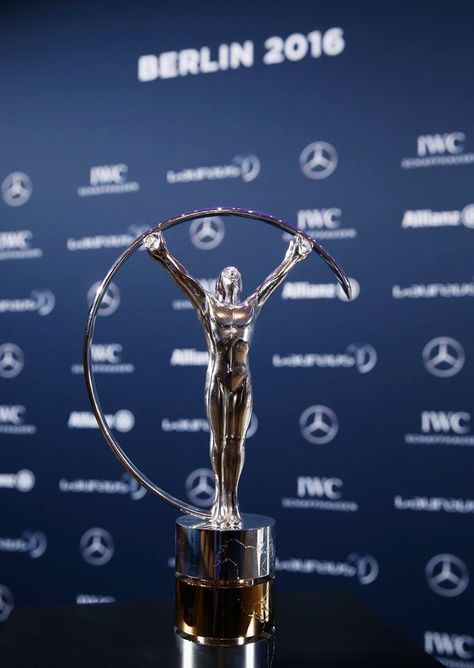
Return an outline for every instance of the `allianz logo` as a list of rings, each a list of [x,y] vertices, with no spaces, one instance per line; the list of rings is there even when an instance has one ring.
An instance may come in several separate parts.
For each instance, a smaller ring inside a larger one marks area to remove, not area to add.
[[[208,433],[210,432],[209,424],[206,418],[180,418],[172,420],[168,418],[163,418],[161,422],[161,427],[164,432],[191,433],[201,432]],[[252,437],[256,432],[258,428],[258,420],[256,414],[252,413],[251,419],[246,436],[248,438]]]
[[[430,209],[412,210],[405,211],[401,224],[402,228],[421,228],[444,227],[459,227],[461,224],[470,229],[474,228],[474,204],[468,204],[461,210],[435,211]]]
[[[125,233],[117,234],[103,234],[91,236],[86,236],[78,238],[68,238],[66,246],[68,251],[86,251],[127,247],[132,244],[136,238],[148,230],[148,226],[131,225]]]
[[[199,351],[193,348],[191,349],[173,349],[170,361],[170,366],[207,366],[208,362],[208,351]]]
[[[50,290],[46,289],[32,291],[30,296],[25,298],[9,299],[0,299],[0,313],[27,313],[36,312],[41,316],[49,315],[53,310],[55,306],[55,296]]]
[[[27,554],[32,559],[37,559],[43,555],[47,548],[47,540],[45,534],[40,531],[35,531],[27,530],[22,533],[20,537],[4,537],[0,536],[0,552],[19,553]]]
[[[22,469],[16,473],[0,473],[0,488],[11,489],[26,493],[31,491],[34,487],[36,483],[36,478],[32,471],[26,469]]]
[[[337,561],[323,560],[311,558],[291,558],[283,560],[277,558],[275,564],[275,569],[280,572],[297,573],[307,575],[315,575],[337,577],[355,578],[362,585],[368,585],[372,583],[377,579],[379,572],[379,566],[377,560],[370,554],[351,553],[344,561]]]
[[[93,166],[90,168],[89,179],[89,185],[78,187],[77,194],[81,197],[109,194],[115,194],[135,192],[139,190],[140,184],[135,181],[128,181],[128,166],[123,163]]]
[[[0,405],[0,433],[9,434],[13,434],[30,435],[36,433],[36,427],[37,426],[25,423],[25,419],[26,407],[22,405]]]
[[[135,424],[135,418],[132,412],[127,409],[120,409],[114,414],[105,415],[106,420],[109,427],[123,433],[131,430]],[[98,424],[94,415],[92,412],[82,411],[71,411],[68,421],[68,427],[71,429],[98,429]]]
[[[31,230],[19,230],[17,231],[10,231],[0,232],[0,261],[6,260],[31,259],[43,257],[43,249],[32,247],[32,242],[33,234]]]
[[[350,344],[347,348],[345,353],[294,353],[286,355],[274,354],[272,358],[272,365],[277,368],[356,368],[359,373],[364,374],[370,372],[375,366],[377,362],[377,354],[373,346],[366,344]]]
[[[115,603],[117,598],[110,596],[106,595],[86,594],[81,593],[76,595],[76,604],[81,605],[102,604]]]
[[[474,513],[474,499],[460,499],[440,497],[423,497],[417,496],[410,498],[405,498],[401,495],[394,496],[394,508],[401,511],[408,510],[419,512],[442,512],[464,514]]]
[[[344,301],[348,301],[339,283],[314,284],[307,282],[285,282],[281,295],[283,299],[297,300],[298,299],[339,299]],[[352,301],[358,298],[360,293],[360,285],[356,279],[349,278],[352,289]]]
[[[91,351],[92,369],[94,373],[121,374],[133,373],[135,369],[134,365],[130,363],[126,363],[122,361],[123,346],[119,343],[98,343],[91,345]],[[83,365],[79,363],[71,365],[71,372],[74,374],[83,374]]]
[[[395,299],[406,299],[435,298],[439,297],[444,298],[451,298],[474,297],[474,280],[473,282],[455,283],[443,283],[421,284],[416,284],[406,287],[402,287],[396,284],[392,288],[392,297]]]
[[[434,631],[429,630],[424,633],[424,651],[434,656],[449,668],[474,668],[474,662],[470,661],[474,658],[474,637],[467,634],[462,634]]]
[[[172,301],[172,308],[175,310],[189,310],[193,309],[193,307],[189,300],[185,299],[177,299]],[[207,291],[214,295],[215,290],[216,278],[202,278],[197,280],[202,284],[206,291]]]
[[[421,433],[415,433],[405,434],[405,442],[408,444],[440,444],[464,446],[474,446],[474,437],[471,433],[471,414],[466,411],[421,411],[420,429]]]
[[[474,162],[474,153],[465,153],[465,146],[466,136],[464,132],[460,131],[454,131],[453,132],[419,135],[417,138],[417,157],[403,158],[401,162],[401,168],[406,169],[421,168],[435,166],[443,166],[469,164]]]
[[[252,154],[235,156],[228,164],[217,166],[206,166],[187,168],[178,171],[168,170],[166,177],[168,184],[195,182],[207,180],[218,180],[239,178],[243,181],[248,183],[256,179],[260,172],[261,167],[259,158]]]
[[[356,512],[360,509],[356,502],[343,500],[343,483],[342,479],[335,477],[323,477],[299,476],[297,479],[297,496],[293,498],[282,498],[282,506],[287,509],[303,509],[324,510],[340,512]]]
[[[350,239],[357,237],[357,230],[354,228],[345,228],[341,227],[342,209],[335,207],[315,209],[300,209],[297,213],[297,225],[298,229],[312,233],[316,233],[317,238],[324,240]],[[290,235],[284,233],[284,240],[287,241]]]
[[[144,497],[146,493],[146,489],[139,484],[135,479],[125,472],[119,480],[78,479],[70,480],[62,478],[59,482],[59,490],[63,493],[78,493],[89,494],[93,493],[102,494],[110,494],[129,495],[132,500],[138,500]]]

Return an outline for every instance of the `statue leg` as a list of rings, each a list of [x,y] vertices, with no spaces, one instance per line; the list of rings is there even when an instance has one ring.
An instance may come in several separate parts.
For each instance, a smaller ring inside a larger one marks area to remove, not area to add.
[[[216,493],[211,512],[213,521],[219,524],[223,522],[227,516],[225,472],[223,466],[223,457],[225,437],[224,436],[225,431],[224,427],[227,417],[226,392],[218,378],[210,378],[206,400],[209,424],[211,432],[210,445],[210,455],[211,463],[215,478]]]

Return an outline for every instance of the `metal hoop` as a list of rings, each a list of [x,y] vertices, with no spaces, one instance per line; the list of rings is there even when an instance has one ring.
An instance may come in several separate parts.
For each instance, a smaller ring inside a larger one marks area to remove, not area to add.
[[[141,235],[130,245],[114,263],[98,287],[88,315],[83,342],[83,360],[84,376],[91,405],[99,427],[112,452],[129,473],[147,490],[181,512],[187,513],[207,520],[211,519],[211,514],[184,502],[163,490],[142,473],[126,454],[112,433],[107,423],[99,401],[92,368],[91,355],[91,346],[97,314],[105,293],[113,278],[120,268],[141,245],[146,237],[152,233],[165,230],[175,225],[195,219],[216,216],[235,216],[255,219],[285,230],[294,235],[300,234],[310,241],[315,252],[323,258],[335,275],[348,299],[351,299],[351,286],[343,271],[329,253],[315,240],[303,231],[298,230],[289,224],[268,214],[239,208],[225,207],[218,207],[210,209],[195,210],[167,220],[157,225]]]

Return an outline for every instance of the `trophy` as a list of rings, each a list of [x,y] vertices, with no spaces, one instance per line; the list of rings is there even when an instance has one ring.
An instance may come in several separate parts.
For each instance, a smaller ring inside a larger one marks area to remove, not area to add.
[[[216,645],[241,645],[270,637],[274,630],[273,595],[275,548],[275,523],[272,518],[253,514],[241,514],[238,501],[238,486],[244,460],[246,434],[252,413],[252,389],[248,358],[252,335],[256,320],[264,304],[293,268],[313,251],[320,255],[334,273],[348,299],[352,296],[350,282],[331,256],[313,237],[268,214],[242,209],[218,207],[183,214],[160,223],[136,239],[115,262],[99,286],[89,312],[85,332],[83,352],[84,373],[90,401],[101,432],[117,459],[143,487],[184,514],[176,522],[175,625],[178,636],[201,644]],[[210,512],[203,511],[172,496],[146,477],[124,452],[107,423],[97,395],[91,361],[91,346],[97,313],[105,293],[114,276],[127,259],[144,245],[150,259],[160,264],[191,303],[204,330],[209,352],[205,389],[205,404],[210,430],[210,457],[215,480],[215,498]],[[230,266],[220,272],[213,295],[180,264],[168,248],[164,232],[175,225],[212,216],[234,216],[253,219],[282,229],[292,236],[283,260],[253,293],[245,299],[241,296],[242,280],[237,268]]]

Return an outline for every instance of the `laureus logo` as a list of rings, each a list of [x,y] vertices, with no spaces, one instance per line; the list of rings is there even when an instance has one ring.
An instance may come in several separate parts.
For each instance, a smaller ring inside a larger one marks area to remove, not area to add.
[[[331,409],[326,406],[320,405],[309,406],[302,414],[299,423],[302,436],[309,442],[318,445],[328,443],[334,439],[338,431],[338,420],[336,414]]]
[[[28,313],[35,312],[42,316],[47,316],[52,312],[55,306],[55,296],[49,289],[39,289],[31,292],[30,297],[9,299],[0,299],[0,313]]]
[[[218,217],[208,217],[210,218],[196,219],[190,224],[189,229],[190,238],[194,246],[202,250],[210,250],[215,248],[220,245],[225,235],[225,226],[223,220]]]
[[[235,156],[232,160],[230,164],[214,166],[206,166],[187,168],[178,171],[168,170],[166,177],[168,183],[173,184],[179,183],[196,182],[207,180],[219,180],[233,178],[238,178],[247,183],[256,179],[260,172],[261,167],[259,158],[253,154]]]
[[[0,537],[0,552],[21,553],[27,554],[32,559],[36,559],[42,556],[45,552],[47,548],[47,540],[45,534],[40,531],[25,530],[19,538],[7,537]]]
[[[317,141],[306,146],[301,153],[299,159],[300,166],[302,171],[305,176],[311,179],[318,180],[326,178],[334,172],[337,166],[338,158],[336,150],[332,145],[327,142],[321,141]]]

